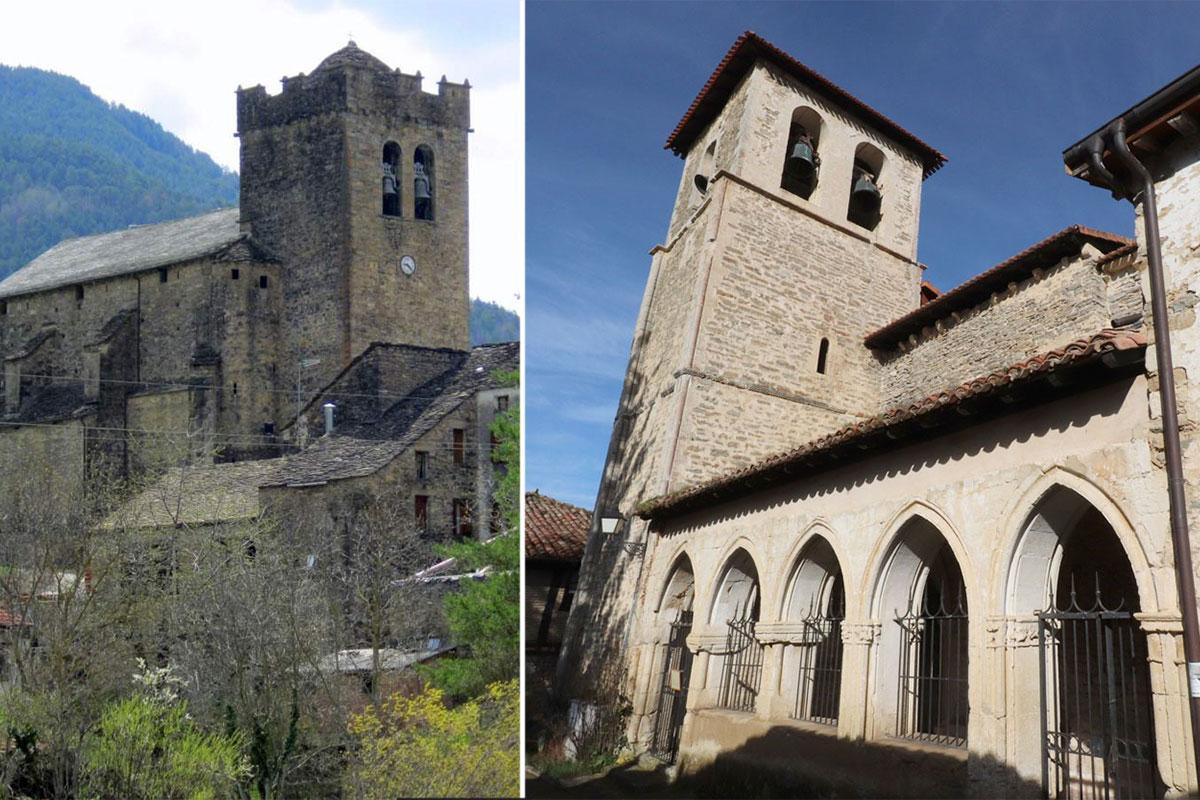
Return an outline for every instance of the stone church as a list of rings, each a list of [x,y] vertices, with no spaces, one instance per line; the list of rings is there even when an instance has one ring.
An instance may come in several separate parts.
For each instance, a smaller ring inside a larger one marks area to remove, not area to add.
[[[731,47],[666,142],[684,165],[667,237],[654,250],[558,673],[558,689],[578,726],[622,710],[631,747],[692,775],[730,775],[865,796],[1151,797],[1196,793],[1180,610],[1172,551],[1144,234],[1135,240],[1077,225],[1049,235],[949,292],[926,284],[916,257],[922,185],[947,159],[916,136],[751,32]],[[1200,68],[1126,112],[1131,147],[1153,169],[1159,196],[1191,528],[1200,530],[1200,393],[1189,384],[1200,372],[1200,336],[1195,307],[1200,284]],[[1070,175],[1086,177],[1087,165],[1068,164]]]
[[[308,73],[286,78],[276,95],[259,86],[236,91],[241,183],[239,208],[61,242],[0,283],[0,351],[4,359],[0,448],[0,480],[44,462],[66,487],[101,473],[135,477],[185,464],[207,471],[204,484],[300,490],[394,472],[418,525],[439,535],[487,532],[488,524],[471,526],[472,509],[491,509],[491,420],[517,396],[496,374],[517,369],[517,343],[470,348],[468,325],[468,183],[469,83],[438,82],[436,94],[423,91],[423,76],[394,70],[351,42]]]

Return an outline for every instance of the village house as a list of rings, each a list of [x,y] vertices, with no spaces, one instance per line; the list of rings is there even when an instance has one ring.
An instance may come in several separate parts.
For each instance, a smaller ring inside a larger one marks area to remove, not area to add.
[[[667,237],[655,249],[557,675],[557,691],[585,721],[627,702],[630,745],[696,777],[722,770],[871,796],[1175,797],[1197,792],[1168,497],[1143,227],[1137,241],[1082,226],[1031,235],[1029,248],[943,294],[925,283],[916,258],[922,184],[947,162],[940,152],[752,32],[736,40],[666,142],[684,165]],[[1152,168],[1159,196],[1190,524],[1200,529],[1199,339],[1195,308],[1200,279],[1199,69],[1127,111],[1131,146]],[[1068,160],[1069,173],[1099,183],[1096,168]]]

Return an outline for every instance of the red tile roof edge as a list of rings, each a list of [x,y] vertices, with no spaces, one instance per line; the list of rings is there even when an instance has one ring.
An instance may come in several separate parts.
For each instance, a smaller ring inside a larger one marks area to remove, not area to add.
[[[947,157],[898,124],[850,94],[840,87],[752,31],[745,31],[736,40],[704,85],[668,138],[664,146],[678,155],[683,154],[703,129],[705,121],[699,117],[700,109],[725,73],[745,48],[748,55],[759,55],[773,62],[802,81],[806,82],[836,103],[860,113],[883,132],[921,155],[924,168],[923,177],[927,178],[947,162]]]
[[[1074,237],[1079,247],[1086,243],[1118,249],[1137,244],[1127,237],[1079,225],[1073,225],[1049,236],[1002,262],[990,268],[869,334],[864,338],[864,344],[871,349],[883,349],[891,347],[907,336],[956,311],[976,306],[996,291],[1009,283],[1029,276],[1042,263],[1039,257],[1046,257],[1055,246]]]
[[[677,492],[648,500],[638,506],[637,515],[649,520],[679,510],[689,502],[725,490],[736,490],[740,484],[745,491],[750,491],[749,480],[771,470],[797,464],[804,459],[935,411],[960,404],[964,401],[994,392],[1001,388],[1052,371],[1061,366],[1084,363],[1110,352],[1146,348],[1148,336],[1142,330],[1104,329],[1091,336],[1075,340],[1063,346],[1029,358],[986,376],[975,378],[950,389],[937,392],[909,405],[894,408],[874,417],[850,425],[791,450],[780,453],[731,473]]]
[[[579,562],[582,558],[591,524],[591,511],[554,499],[535,490],[525,494],[525,555],[528,560]]]

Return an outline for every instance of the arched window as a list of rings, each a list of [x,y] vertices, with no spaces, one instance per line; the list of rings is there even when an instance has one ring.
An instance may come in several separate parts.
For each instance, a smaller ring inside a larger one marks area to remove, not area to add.
[[[820,163],[819,146],[823,124],[820,115],[809,107],[799,107],[792,112],[781,180],[781,188],[806,199],[810,197],[818,183]]]
[[[881,176],[884,163],[883,153],[876,147],[868,143],[862,143],[856,148],[852,173],[850,197],[847,218],[850,222],[873,231],[881,220],[882,192]]]
[[[663,638],[659,698],[650,748],[651,754],[668,763],[674,763],[678,754],[680,735],[686,711],[692,664],[692,653],[686,644],[692,625],[692,607],[695,589],[691,563],[686,555],[681,555],[677,560],[663,591],[657,612]]]
[[[401,217],[401,153],[399,145],[395,142],[389,141],[384,145],[381,165],[382,175],[382,214],[386,216]]]
[[[710,622],[726,626],[726,643],[719,667],[722,676],[718,701],[720,707],[732,710],[754,712],[761,683],[764,649],[757,639],[755,631],[760,612],[760,595],[757,569],[750,555],[743,549],[738,549],[730,558],[723,572],[710,617]]]
[[[692,205],[697,205],[707,193],[714,169],[715,159],[715,152],[717,143],[714,139],[707,147],[701,157],[693,181]]]
[[[804,548],[793,572],[784,610],[784,619],[799,624],[802,635],[785,649],[782,678],[782,690],[795,696],[793,718],[836,726],[839,717],[842,657],[842,625],[845,615],[845,593],[840,566],[829,542],[817,535]]]
[[[414,198],[414,218],[422,220],[434,220],[435,184],[434,159],[432,150],[427,145],[420,145],[414,152],[413,176]]]
[[[816,368],[817,374],[826,374],[829,347],[829,342],[828,338],[822,338],[819,345]]]

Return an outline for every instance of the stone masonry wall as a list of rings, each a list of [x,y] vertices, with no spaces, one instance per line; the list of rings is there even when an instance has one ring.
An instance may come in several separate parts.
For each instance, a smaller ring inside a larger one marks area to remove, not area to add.
[[[970,379],[981,377],[1105,328],[1141,298],[1128,293],[1137,285],[1121,278],[1107,279],[1094,264],[1096,251],[1088,249],[1091,255],[1064,261],[998,293],[976,307],[940,320],[920,334],[915,344],[904,343],[901,350],[881,355],[884,406],[889,408],[915,402],[933,392],[954,387]],[[1116,291],[1110,301],[1110,287]]]

